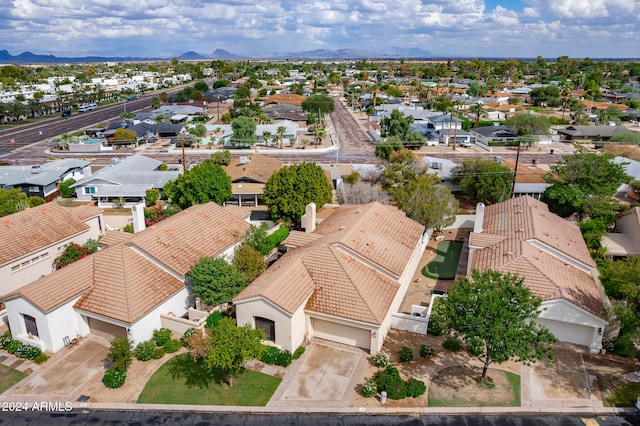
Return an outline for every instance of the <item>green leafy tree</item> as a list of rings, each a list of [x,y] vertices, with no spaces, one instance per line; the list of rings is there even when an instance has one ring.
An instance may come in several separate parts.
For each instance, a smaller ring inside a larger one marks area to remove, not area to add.
[[[44,200],[40,197],[26,197],[28,196],[17,188],[11,189],[0,189],[0,217],[15,213],[23,210],[27,207],[32,207],[44,203]]]
[[[407,185],[418,177],[427,173],[426,167],[420,158],[416,156],[413,152],[407,149],[390,152],[389,163],[383,173],[382,189],[391,194],[397,190]]]
[[[456,216],[458,204],[457,200],[449,190],[439,185],[439,179],[432,175],[426,174],[418,177],[404,186],[397,189],[394,193],[394,198],[397,206],[406,213],[408,217],[422,224],[428,229],[432,229],[439,231],[454,223]]]
[[[259,252],[265,257],[270,252],[273,247],[270,242],[269,236],[267,232],[268,228],[267,224],[263,222],[259,226],[251,225],[250,229],[245,238],[244,241],[250,247]]]
[[[202,163],[186,171],[174,180],[170,181],[165,184],[164,191],[173,204],[185,209],[195,204],[203,204],[211,201],[221,204],[228,200],[232,194],[231,185],[231,179],[221,166],[208,159]]]
[[[211,371],[222,371],[229,385],[233,387],[233,378],[243,371],[246,361],[259,357],[264,348],[261,342],[264,338],[264,331],[260,329],[254,329],[249,325],[237,327],[233,318],[225,317],[219,321],[215,327],[206,328],[204,339],[196,336],[190,344],[192,359],[197,360],[202,359],[207,369]]]
[[[281,167],[267,182],[263,192],[263,200],[269,209],[272,219],[282,220],[298,225],[308,203],[315,203],[318,209],[326,203],[332,202],[332,188],[321,167],[314,163],[304,163]]]
[[[205,136],[207,131],[206,126],[202,123],[197,123],[193,128],[189,130],[190,133],[199,137],[203,137]]]
[[[232,157],[230,151],[226,150],[222,150],[213,153],[210,158],[213,163],[216,164],[227,166],[231,163]]]
[[[244,274],[249,282],[253,281],[268,267],[263,254],[246,244],[242,244],[237,247],[234,253],[232,264],[237,270]]]
[[[245,288],[248,283],[247,277],[224,259],[217,257],[204,257],[191,267],[187,273],[186,277],[193,289],[194,295],[200,298],[203,303],[211,305],[216,305],[231,302],[236,295]]]
[[[209,89],[209,87],[207,83],[203,81],[197,81],[193,86],[194,90],[198,91],[202,93],[207,92]]]
[[[119,144],[135,144],[137,141],[137,136],[135,131],[122,128],[117,128],[114,134],[114,143]]]
[[[160,108],[161,104],[161,102],[159,98],[154,96],[151,101],[151,106],[153,109],[157,109]]]
[[[302,109],[306,112],[311,113],[329,114],[333,112],[335,108],[334,102],[332,98],[326,95],[311,95],[304,100],[301,105]]]
[[[615,317],[620,323],[620,335],[635,338],[640,334],[640,256],[630,256],[620,260],[609,261],[603,269],[601,280],[608,296],[612,298],[612,312]]]
[[[525,135],[544,135],[549,134],[551,124],[548,118],[540,115],[526,114],[515,114],[507,120],[506,124],[517,134],[520,136]]]
[[[612,162],[614,156],[608,153],[600,154],[589,152],[580,147],[575,153],[564,156],[562,162],[551,166],[551,172],[543,176],[544,180],[552,185],[543,192],[542,200],[549,205],[551,211],[564,217],[576,212],[581,218],[597,216],[612,205],[609,201],[609,197],[613,196],[621,184],[629,181],[633,178],[625,173],[624,165]]]
[[[392,110],[389,117],[382,118],[380,122],[380,128],[381,136],[384,138],[396,136],[403,140],[409,135],[411,124],[413,124],[414,120],[413,116],[405,116],[404,113],[398,110]]]
[[[501,202],[511,197],[513,182],[513,173],[508,167],[490,160],[476,159],[463,160],[461,165],[457,166],[452,170],[453,182],[460,185],[462,191],[466,194],[483,201],[493,203]]]
[[[556,340],[549,330],[536,324],[535,319],[539,314],[542,300],[532,295],[530,290],[524,286],[524,280],[516,275],[506,274],[491,270],[481,272],[474,270],[470,279],[463,277],[453,285],[446,298],[442,300],[442,312],[446,323],[445,327],[460,333],[468,344],[482,342],[483,349],[480,359],[483,363],[481,379],[485,378],[489,366],[493,363],[500,364],[509,360],[528,363],[550,356],[551,350],[550,344]]]
[[[387,160],[388,161],[392,152],[397,151],[404,149],[404,145],[399,137],[390,137],[385,140],[375,142],[375,148],[374,152],[377,157],[383,160]]]
[[[109,351],[107,357],[114,365],[115,369],[122,372],[126,372],[133,359],[133,343],[126,336],[118,335],[111,340]]]
[[[145,203],[146,207],[150,207],[156,204],[156,203],[160,197],[160,191],[156,188],[151,188],[146,191],[145,196]]]
[[[256,123],[254,119],[246,116],[241,116],[233,120],[232,125],[233,135],[230,141],[233,146],[253,146],[256,142]]]
[[[60,196],[63,198],[69,198],[73,197],[76,193],[76,192],[75,188],[70,188],[70,186],[77,182],[76,181],[75,179],[68,179],[60,183]]]

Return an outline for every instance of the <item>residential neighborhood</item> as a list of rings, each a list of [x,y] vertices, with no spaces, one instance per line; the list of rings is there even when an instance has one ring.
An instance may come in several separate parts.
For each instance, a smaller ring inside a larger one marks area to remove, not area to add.
[[[252,61],[95,64],[92,79],[74,69],[27,84],[0,82],[3,134],[0,140],[0,365],[8,379],[0,384],[1,401],[70,400],[75,408],[148,405],[249,406],[255,410],[424,413],[500,406],[522,413],[551,408],[608,415],[634,412],[640,390],[639,348],[640,186],[639,68],[636,62],[518,61],[508,73],[503,62],[493,63],[494,73],[472,61]],[[25,68],[25,76],[44,72]],[[20,140],[22,128],[32,136]]]

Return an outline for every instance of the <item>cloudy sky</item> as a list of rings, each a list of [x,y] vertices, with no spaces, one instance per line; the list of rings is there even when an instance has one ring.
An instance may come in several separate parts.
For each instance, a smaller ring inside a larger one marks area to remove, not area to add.
[[[535,57],[539,55],[550,58],[561,56],[601,58],[611,57],[640,58],[640,0],[279,0],[7,0],[0,0],[0,47],[15,55],[27,51],[38,54],[52,54],[57,56],[116,55],[153,57],[170,57],[189,51],[210,54],[218,48],[240,55],[251,55],[272,52],[295,52],[319,49],[364,49],[378,53],[392,53],[392,47],[424,49],[437,56],[492,57]]]

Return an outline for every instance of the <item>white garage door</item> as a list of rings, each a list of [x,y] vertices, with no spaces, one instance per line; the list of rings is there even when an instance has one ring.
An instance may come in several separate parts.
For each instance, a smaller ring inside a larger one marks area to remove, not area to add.
[[[548,328],[555,337],[560,341],[582,345],[587,347],[591,346],[594,328],[590,327],[578,325],[542,318],[538,318],[535,322]]]
[[[371,334],[370,330],[363,329],[314,318],[313,321],[314,337],[332,341],[369,350],[371,342]]]

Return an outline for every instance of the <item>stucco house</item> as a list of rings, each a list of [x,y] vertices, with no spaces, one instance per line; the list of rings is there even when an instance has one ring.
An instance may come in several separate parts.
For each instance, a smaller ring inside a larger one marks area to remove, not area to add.
[[[237,238],[249,230],[248,211],[236,207],[229,209],[213,203],[193,206],[132,236],[119,234],[111,238],[109,231],[102,242],[111,245],[11,293],[4,298],[13,337],[55,353],[75,338],[95,334],[109,339],[116,335],[126,335],[134,344],[151,338],[153,330],[162,327],[162,314],[182,318],[194,303],[189,286],[185,284],[185,276],[191,266],[204,256],[230,256],[239,242]]]
[[[239,294],[234,300],[238,324],[247,324],[264,329],[267,339],[283,349],[293,351],[307,339],[319,338],[359,347],[374,353],[379,351],[390,327],[392,313],[397,312],[428,240],[424,227],[408,218],[396,207],[376,203],[364,205],[346,205],[338,207],[311,232],[293,231],[284,243],[291,249]]]
[[[231,177],[232,185],[232,194],[230,202],[239,206],[246,205],[258,206],[266,183],[273,174],[282,168],[282,161],[272,157],[260,154],[251,154],[232,159],[229,165],[222,166],[226,173]]]
[[[489,126],[474,128],[470,130],[471,134],[475,135],[477,142],[487,145],[492,141],[508,142],[509,141],[517,141],[518,137],[517,133],[513,132],[509,126],[503,125],[495,125],[493,126]]]
[[[90,162],[77,159],[63,159],[63,160],[28,166],[2,166],[0,176],[0,188],[8,189],[17,188],[29,196],[37,196],[43,198],[47,201],[53,200],[58,194],[58,184],[68,179],[80,180],[89,169]]]
[[[548,328],[559,340],[585,346],[593,353],[600,351],[607,322],[603,315],[603,308],[607,298],[597,279],[598,273],[578,227],[550,212],[545,204],[529,196],[521,196],[497,204],[486,206],[479,204],[474,229],[469,238],[469,257],[467,275],[474,269],[481,270],[492,269],[507,273],[514,273],[524,278],[524,283],[534,294],[542,299],[542,310],[535,322]]]
[[[640,207],[634,207],[622,213],[616,218],[616,225],[614,233],[608,233],[600,239],[602,246],[606,248],[607,254],[615,258],[620,258],[630,256],[636,256],[640,255]]]
[[[0,283],[0,297],[53,272],[53,260],[63,252],[67,245],[74,243],[83,244],[89,239],[98,239],[104,232],[103,225],[102,210],[93,206],[63,207],[54,202],[50,202],[0,218]]]
[[[163,162],[138,154],[126,158],[122,160],[114,159],[109,166],[103,168],[83,178],[71,186],[76,192],[77,199],[82,201],[97,200],[99,207],[107,208],[118,207],[129,207],[145,200],[147,189],[162,189],[168,181],[176,179],[181,171],[157,170]]]

